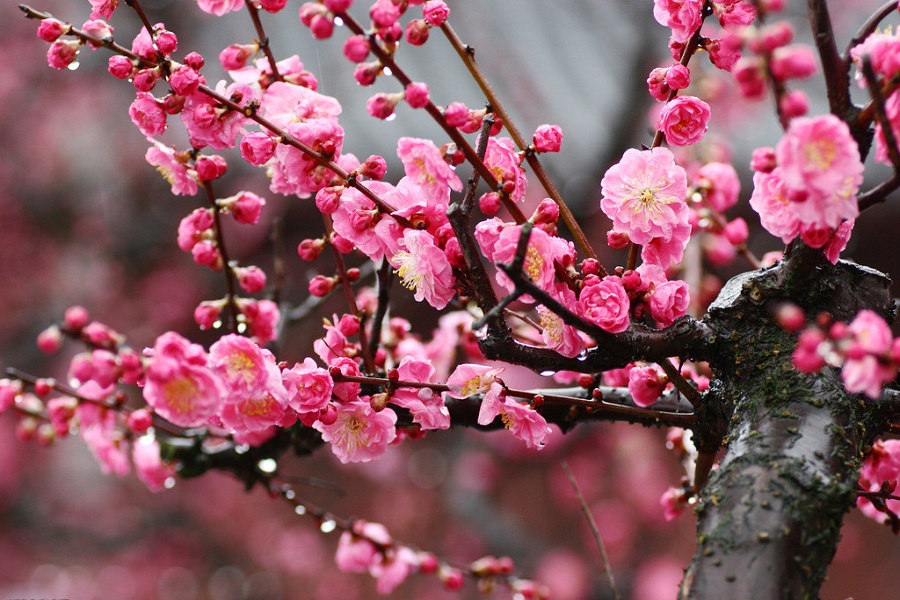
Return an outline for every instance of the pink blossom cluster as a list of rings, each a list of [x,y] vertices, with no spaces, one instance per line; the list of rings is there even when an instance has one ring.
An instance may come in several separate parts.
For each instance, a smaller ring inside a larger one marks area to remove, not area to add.
[[[829,259],[834,263],[845,245],[859,210],[856,197],[862,178],[863,167],[857,145],[845,123],[832,114],[818,117],[794,119],[775,149],[759,149],[754,154],[754,189],[749,203],[759,214],[764,228],[787,243],[799,236],[809,246],[824,249]]]
[[[841,374],[846,390],[851,393],[861,393],[873,399],[879,398],[884,385],[894,380],[900,367],[900,338],[894,339],[889,326],[881,316],[870,310],[861,310],[849,324],[841,322],[829,323],[830,319],[823,315],[817,321],[816,325],[806,328],[801,332],[792,358],[795,366],[802,372],[813,372],[827,365],[841,368]],[[799,329],[805,320],[800,308],[793,307],[783,316],[782,325],[789,330]]]
[[[868,87],[868,83],[862,75],[862,60],[868,60],[874,73],[878,86],[884,86],[896,77],[900,63],[900,38],[897,31],[877,32],[867,36],[862,43],[852,48],[851,57],[857,65],[857,77],[862,87]],[[884,112],[891,129],[895,143],[900,135],[900,99],[893,89],[884,99]],[[876,118],[875,125],[875,159],[885,164],[893,164],[890,155],[892,151],[896,152],[896,148],[890,148],[882,122]]]
[[[900,477],[900,439],[877,440],[860,468],[859,488],[867,492],[875,492],[879,496],[883,493],[894,496]],[[882,497],[879,506],[864,496],[858,499],[857,506],[864,515],[880,523],[889,523],[889,512],[896,517],[900,512],[900,501],[893,497]]]

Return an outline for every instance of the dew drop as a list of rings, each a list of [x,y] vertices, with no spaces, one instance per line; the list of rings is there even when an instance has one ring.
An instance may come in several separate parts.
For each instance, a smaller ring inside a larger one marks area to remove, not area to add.
[[[329,533],[333,532],[336,528],[337,524],[333,519],[329,519],[324,521],[320,525],[320,530],[324,533]]]
[[[257,465],[260,471],[271,474],[275,472],[277,468],[277,463],[274,459],[266,458],[259,461]]]
[[[335,16],[333,21],[336,26],[340,27],[344,26],[344,22],[342,18],[338,16]]]
[[[301,516],[306,514],[307,510],[305,506],[301,505],[296,505],[294,511],[296,514]]]
[[[76,60],[67,65],[67,69],[71,71],[74,71],[78,69],[80,65],[79,61]]]
[[[391,69],[389,67],[385,66],[383,69],[383,73],[384,75],[389,77],[393,76]]]

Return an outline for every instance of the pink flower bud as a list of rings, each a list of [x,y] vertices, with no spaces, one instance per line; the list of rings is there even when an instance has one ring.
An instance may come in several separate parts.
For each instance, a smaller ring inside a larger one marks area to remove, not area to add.
[[[234,201],[230,208],[235,221],[243,224],[254,225],[258,223],[261,215],[262,210],[265,205],[265,200],[254,193],[247,191],[242,191],[234,197]]]
[[[166,30],[162,30],[157,33],[155,41],[157,49],[164,55],[169,56],[177,50],[178,44],[177,36],[173,32]]]
[[[381,180],[387,172],[387,164],[384,158],[378,155],[371,155],[357,170],[359,174],[374,180]]]
[[[345,336],[352,336],[357,334],[360,328],[360,322],[359,318],[349,314],[343,314],[337,325],[338,330]]]
[[[348,254],[354,250],[355,246],[351,240],[335,233],[330,238],[332,244],[335,249],[342,254]]]
[[[248,293],[256,293],[262,291],[265,287],[267,278],[263,270],[255,266],[251,266],[242,268],[235,269],[240,287]]]
[[[370,17],[375,27],[380,29],[389,27],[395,23],[400,16],[400,8],[389,0],[376,0],[369,10]]]
[[[134,71],[134,66],[130,58],[119,55],[113,55],[108,60],[108,72],[118,79],[124,80],[131,77]]]
[[[326,7],[316,2],[307,2],[302,4],[299,10],[299,19],[306,27],[310,27],[312,23],[313,17],[325,15],[328,11]]]
[[[75,60],[80,46],[78,40],[56,40],[50,46],[47,53],[47,57],[49,66],[56,69],[61,70],[67,67]]]
[[[197,159],[195,167],[198,177],[202,181],[212,181],[224,175],[227,170],[227,164],[223,156],[217,155],[202,155]]]
[[[344,56],[353,63],[360,63],[367,59],[370,52],[370,46],[368,41],[364,35],[354,35],[347,38],[344,44],[343,49]]]
[[[313,37],[318,40],[322,40],[330,38],[333,34],[335,25],[333,19],[326,13],[324,14],[316,15],[312,17],[310,25],[310,31]]]
[[[55,325],[53,325],[40,332],[37,338],[37,345],[41,352],[48,354],[52,354],[59,350],[62,345],[63,340],[61,331],[59,327]]]
[[[258,46],[254,44],[231,44],[221,51],[218,58],[223,67],[227,71],[231,71],[240,69],[246,66],[248,60],[256,54]]]
[[[785,117],[790,118],[806,115],[809,109],[809,102],[806,93],[801,90],[790,90],[780,99],[779,104],[782,113]]]
[[[197,71],[201,70],[205,63],[204,57],[196,52],[192,52],[186,55],[184,60],[185,64],[189,66]]]
[[[129,108],[129,116],[134,124],[138,127],[142,134],[148,137],[152,137],[162,134],[166,129],[167,124],[165,112],[156,99],[151,95],[145,92],[139,92]]]
[[[82,30],[86,33],[100,40],[107,41],[112,41],[113,37],[113,29],[105,20],[87,20],[82,26]],[[92,42],[88,42],[93,49],[97,49],[101,46]]]
[[[388,27],[378,29],[376,35],[381,41],[388,45],[393,45],[403,39],[403,28],[399,22],[396,22]]]
[[[690,70],[685,66],[679,63],[678,63],[666,69],[665,78],[666,84],[672,89],[679,90],[687,88],[690,84]]]
[[[532,218],[533,222],[538,223],[547,223],[554,224],[558,221],[559,215],[559,207],[556,202],[549,198],[544,198],[539,204]]]
[[[143,409],[138,409],[129,414],[127,418],[127,425],[130,431],[138,435],[146,433],[153,424],[152,415],[149,410],[142,408]]]
[[[133,78],[132,83],[136,90],[144,92],[150,92],[153,88],[160,77],[160,73],[158,68],[149,68],[147,69],[141,69]]]
[[[630,243],[630,239],[627,233],[612,230],[607,233],[607,242],[610,247],[614,249],[622,249]]]
[[[806,323],[806,317],[801,307],[791,303],[784,303],[776,309],[775,317],[776,321],[780,327],[789,332],[795,332],[800,330]]]
[[[308,261],[316,260],[326,246],[324,239],[318,238],[320,239],[304,239],[298,246],[297,252],[301,259]]]
[[[270,13],[276,13],[282,10],[287,4],[287,0],[259,0],[260,7],[264,10]]]
[[[184,108],[186,100],[186,97],[172,93],[164,97],[160,102],[165,113],[169,115],[174,115],[180,113]]]
[[[753,149],[751,160],[751,167],[753,171],[763,173],[770,173],[777,165],[774,148],[767,147]]]
[[[776,49],[790,43],[794,37],[794,29],[788,21],[777,21],[762,28],[758,35],[749,41],[749,47],[754,53],[761,54],[771,53]]]
[[[817,69],[816,57],[808,46],[802,45],[793,45],[776,49],[772,54],[770,65],[772,75],[776,78],[783,81],[790,79],[802,79],[810,77],[816,73]]]
[[[499,211],[501,200],[499,194],[495,192],[487,192],[478,199],[480,211],[487,216],[491,216],[495,214]]]
[[[352,4],[352,0],[324,0],[324,4],[327,9],[333,13],[345,13],[349,9]]]
[[[427,0],[423,6],[423,18],[428,24],[434,27],[440,27],[447,19],[450,13],[450,9],[443,0]]]
[[[430,34],[430,27],[424,19],[413,19],[406,25],[405,35],[408,42],[409,43],[414,46],[420,46],[426,43]]]
[[[358,64],[354,71],[354,77],[359,84],[363,86],[368,86],[373,84],[380,73],[382,67],[379,61],[364,63]]]
[[[277,140],[266,133],[260,132],[252,132],[243,137],[240,144],[241,155],[250,164],[256,166],[261,166],[268,162],[274,154],[278,144]]]
[[[563,138],[563,134],[559,125],[544,124],[537,128],[533,136],[532,144],[536,152],[559,152]]]
[[[427,85],[423,83],[414,82],[407,86],[404,93],[404,97],[407,103],[414,109],[423,108],[429,104],[429,91]]]
[[[200,240],[191,250],[193,259],[199,266],[207,266],[216,270],[221,266],[221,256],[215,243],[210,240]]]
[[[378,93],[368,99],[366,106],[367,111],[372,116],[381,119],[386,119],[392,115],[397,104],[402,98],[402,94]]]
[[[64,327],[68,330],[74,333],[78,333],[85,327],[89,320],[89,313],[84,307],[76,305],[68,308],[64,314]]]
[[[317,208],[324,214],[332,214],[338,209],[340,201],[341,194],[344,190],[344,186],[330,186],[320,190],[316,193],[315,200]]]
[[[467,123],[468,119],[469,110],[462,102],[453,102],[444,109],[444,116],[448,125],[452,127],[462,127]]]
[[[194,320],[201,329],[211,329],[219,319],[221,313],[222,305],[222,301],[203,301],[194,309]]]
[[[710,57],[710,61],[718,68],[725,71],[731,72],[736,64],[742,57],[742,40],[739,35],[725,31],[719,39],[712,39],[707,43],[705,47]]]
[[[335,278],[322,275],[317,275],[309,282],[309,290],[310,294],[316,297],[323,297],[330,293],[334,288],[336,284]]]
[[[759,58],[753,57],[749,58],[743,58],[737,62],[732,70],[733,75],[743,96],[749,99],[760,99],[764,97],[767,88],[766,81],[766,74],[763,64]]]
[[[60,21],[56,19],[49,18],[47,19],[43,19],[39,24],[37,31],[37,36],[44,41],[50,43],[54,42],[69,28]]]
[[[748,227],[746,221],[741,217],[735,219],[726,225],[723,232],[725,236],[731,244],[737,246],[746,242],[748,238]]]

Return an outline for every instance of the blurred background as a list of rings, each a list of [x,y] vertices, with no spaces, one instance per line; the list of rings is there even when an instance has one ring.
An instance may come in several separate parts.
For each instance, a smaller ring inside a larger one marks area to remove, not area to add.
[[[35,335],[75,303],[127,336],[135,349],[151,345],[158,334],[171,328],[206,343],[190,317],[197,302],[223,296],[222,278],[197,267],[174,243],[177,224],[201,200],[170,195],[167,183],[143,160],[147,142],[126,118],[134,89],[106,74],[106,52],[82,50],[75,73],[46,67],[46,44],[35,37],[36,22],[26,21],[12,4],[0,7],[0,49],[6,58],[0,88],[0,365],[44,376],[64,377],[74,346],[49,359],[36,351]],[[326,451],[288,462],[281,470],[300,479],[299,494],[336,513],[384,523],[396,538],[463,564],[486,554],[513,556],[519,574],[545,582],[561,600],[611,598],[596,547],[559,461],[568,461],[598,522],[622,597],[644,600],[670,600],[694,550],[694,519],[690,512],[667,524],[658,497],[682,478],[679,457],[665,449],[665,431],[601,424],[580,427],[537,454],[503,433],[440,432],[421,442],[398,445],[374,464],[343,467]],[[134,478],[105,477],[80,440],[64,440],[47,449],[16,440],[14,414],[0,414],[0,597],[138,600],[363,599],[376,596],[369,576],[341,574],[332,563],[337,537],[319,533],[313,520],[295,516],[288,505],[218,473],[180,482],[171,490],[152,495]],[[494,0],[452,4],[451,22],[490,77],[523,133],[543,123],[558,123],[566,134],[562,152],[543,161],[599,249],[610,223],[598,212],[599,180],[626,148],[651,143],[651,103],[644,80],[650,69],[668,61],[665,30],[652,20],[650,0]],[[321,92],[338,97],[344,106],[345,151],[391,157],[402,134],[444,140],[437,126],[402,105],[397,120],[378,122],[365,114],[365,99],[375,91],[396,91],[395,82],[382,78],[371,91],[358,89],[340,49],[346,34],[340,28],[333,39],[315,43],[295,16],[300,4],[292,0],[280,16],[262,15],[277,58],[296,53],[319,81]],[[226,152],[231,170],[217,188],[222,196],[247,188],[268,200],[261,225],[227,231],[231,253],[242,260],[271,270],[270,225],[282,221],[287,264],[286,301],[303,302],[311,267],[292,252],[299,240],[320,235],[312,203],[270,194],[265,177]],[[710,153],[729,152],[744,184],[741,204],[732,211],[751,225],[750,247],[759,255],[780,248],[749,209],[749,155],[754,147],[774,144],[779,133],[770,103],[747,105],[727,81],[712,75],[696,80],[713,108],[712,130],[705,143]],[[896,572],[900,542],[889,530],[852,512],[822,597],[827,600],[900,597]],[[162,21],[179,36],[179,56],[196,49],[207,58],[206,76],[211,83],[224,75],[215,57],[228,43],[253,41],[249,18],[239,12],[215,20],[187,1],[149,0],[143,4],[153,22]],[[436,32],[424,49],[401,48],[399,60],[414,80],[426,80],[438,105],[460,100],[475,108],[484,103],[447,43]],[[885,271],[897,273],[895,200],[864,213],[845,256]],[[319,316],[287,328],[279,358],[292,362],[306,356],[319,325]],[[444,593],[435,577],[414,576],[394,593],[397,598],[480,598],[471,584],[460,594]],[[843,45],[878,2],[836,1],[838,35]],[[90,15],[88,1],[41,0],[37,7],[79,25]],[[408,297],[394,309],[427,337],[436,321]],[[129,47],[138,25],[123,3],[112,20],[117,40]],[[803,83],[813,100],[812,114],[824,113],[820,80]],[[803,5],[785,10],[801,37],[805,23]],[[737,265],[711,268],[721,282],[745,267]],[[184,144],[176,119],[166,139]],[[320,311],[326,316],[343,309],[334,301]],[[879,171],[871,169],[867,186],[878,182]],[[529,207],[541,199],[534,183]],[[401,170],[392,162],[388,179]],[[333,487],[314,486],[317,477]],[[609,265],[620,259],[604,253]]]

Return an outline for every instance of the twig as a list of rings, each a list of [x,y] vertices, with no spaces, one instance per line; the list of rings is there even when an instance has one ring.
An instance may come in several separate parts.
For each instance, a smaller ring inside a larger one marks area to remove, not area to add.
[[[618,592],[611,566],[601,535],[588,505],[575,478],[566,461],[562,460],[561,465],[575,493],[582,511],[586,518],[593,534],[596,543],[600,551],[605,573],[615,600],[622,600]]]

